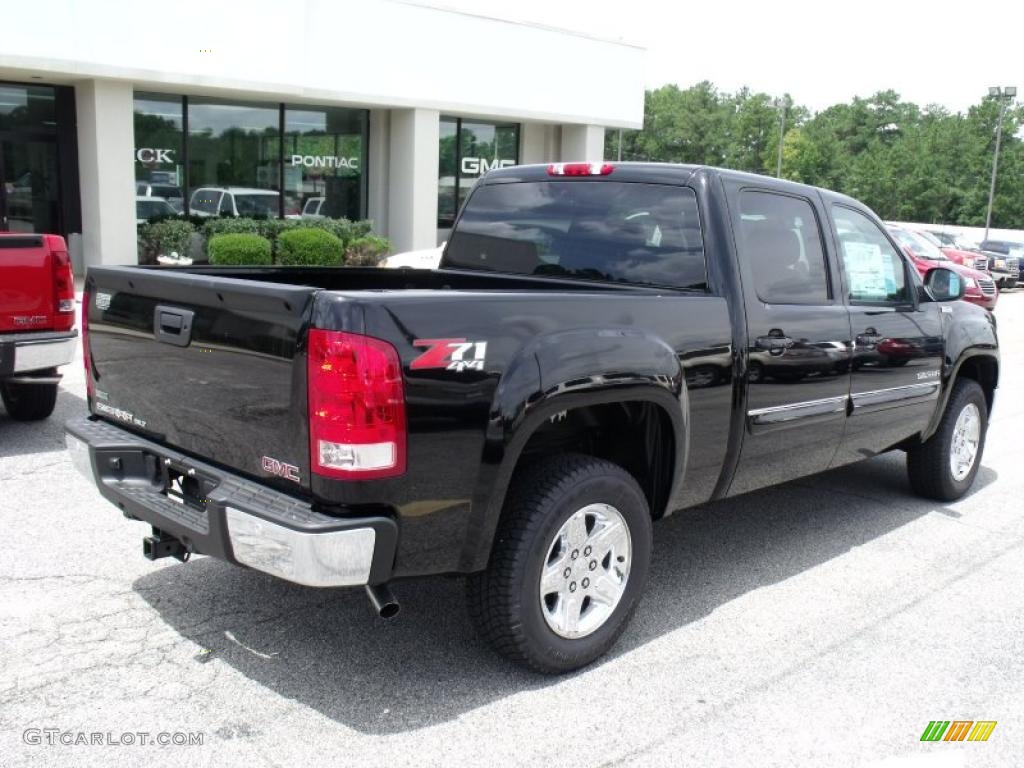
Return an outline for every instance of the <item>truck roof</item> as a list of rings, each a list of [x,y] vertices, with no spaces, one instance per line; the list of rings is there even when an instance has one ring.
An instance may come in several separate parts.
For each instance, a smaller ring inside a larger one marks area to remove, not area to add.
[[[774,187],[786,191],[807,195],[813,190],[818,190],[840,198],[854,207],[863,209],[863,204],[841,193],[785,179],[713,166],[656,162],[608,161],[597,165],[610,165],[613,169],[611,173],[605,176],[596,175],[592,178],[605,178],[618,181],[684,184],[697,175],[736,179],[760,186]],[[519,165],[491,170],[480,179],[483,184],[546,180],[552,177],[547,170],[552,163]],[[553,165],[569,165],[569,163],[559,163]]]

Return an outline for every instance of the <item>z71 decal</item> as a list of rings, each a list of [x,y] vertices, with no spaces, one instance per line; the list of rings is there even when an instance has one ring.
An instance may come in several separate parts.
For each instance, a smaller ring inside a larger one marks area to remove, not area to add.
[[[414,340],[413,345],[417,347],[429,348],[409,364],[412,370],[431,369],[443,369],[456,371],[475,370],[483,372],[486,355],[487,341],[468,341],[463,338],[449,338],[445,339],[426,339]]]

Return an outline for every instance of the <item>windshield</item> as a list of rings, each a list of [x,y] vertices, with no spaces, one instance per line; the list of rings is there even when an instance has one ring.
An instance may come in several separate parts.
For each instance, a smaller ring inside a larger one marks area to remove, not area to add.
[[[899,242],[910,249],[916,257],[923,259],[937,261],[947,261],[946,256],[934,245],[929,241],[907,230],[893,228],[889,230]]]
[[[706,286],[705,260],[695,193],[688,188],[649,184],[586,180],[506,183],[480,186],[472,193],[449,241],[444,258],[444,266],[507,273],[609,281],[704,290]]]
[[[180,188],[176,186],[162,185],[151,185],[151,196],[158,197],[162,197],[169,200],[174,198],[181,199],[182,197],[182,193]]]
[[[278,213],[278,197],[277,193],[269,194],[240,194],[236,192],[234,196],[238,216],[265,216],[276,217]]]
[[[912,233],[918,237],[922,238],[936,247],[939,248],[945,247],[942,241],[932,233],[920,230],[917,230]]]

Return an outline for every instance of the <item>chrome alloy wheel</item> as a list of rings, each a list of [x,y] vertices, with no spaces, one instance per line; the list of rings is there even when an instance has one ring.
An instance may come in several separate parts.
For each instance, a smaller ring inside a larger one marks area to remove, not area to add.
[[[607,621],[621,600],[628,580],[632,556],[632,543],[625,519],[617,509],[607,504],[590,504],[578,510],[562,525],[549,546],[540,578],[539,593],[542,613],[549,628],[561,637],[572,639],[582,638],[596,631]]]
[[[979,410],[976,404],[968,403],[959,414],[953,432],[950,454],[950,467],[952,475],[955,481],[960,482],[966,478],[973,468],[978,452],[981,434],[981,419]]]

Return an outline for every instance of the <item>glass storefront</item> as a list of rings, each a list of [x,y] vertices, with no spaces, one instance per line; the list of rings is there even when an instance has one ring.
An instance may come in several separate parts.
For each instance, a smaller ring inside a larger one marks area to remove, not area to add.
[[[438,228],[451,228],[458,210],[466,198],[477,178],[493,168],[513,166],[519,163],[519,125],[512,123],[494,123],[450,117],[442,117],[439,126],[440,142],[439,163]]]
[[[286,215],[341,217],[355,219],[362,217],[362,202],[365,198],[365,176],[363,169],[368,128],[366,111],[338,108],[313,108],[302,106],[287,106],[285,110],[284,137],[284,203]]]
[[[136,193],[138,197],[150,197],[163,198],[176,212],[181,213],[184,209],[185,178],[183,160],[183,106],[181,97],[136,94],[134,108],[135,162]]]
[[[365,166],[369,112],[357,109],[234,102],[204,98],[135,93],[135,172],[137,197],[165,198],[178,213],[201,216],[297,217],[328,217],[365,218]],[[137,200],[137,210],[160,211],[157,206],[142,208]]]
[[[76,141],[74,133],[74,104],[73,89],[53,86],[0,83],[0,231],[31,233],[53,233],[65,236],[80,229],[80,213],[78,201]]]

